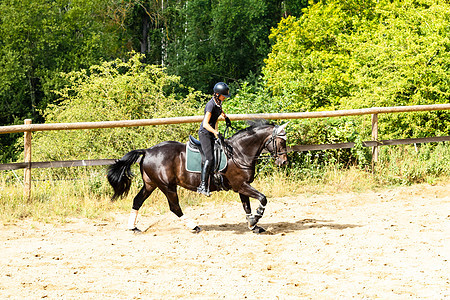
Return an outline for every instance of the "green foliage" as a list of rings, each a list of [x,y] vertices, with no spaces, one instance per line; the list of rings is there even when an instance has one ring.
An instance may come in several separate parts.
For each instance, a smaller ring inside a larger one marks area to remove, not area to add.
[[[19,1],[5,0],[0,2],[0,125],[21,124],[24,117],[32,117],[34,122],[69,122],[132,119],[202,114],[196,107],[205,98],[182,84],[210,93],[214,83],[222,79],[231,84],[233,97],[223,105],[227,113],[260,113],[347,109],[364,107],[448,103],[450,94],[450,3],[438,0],[376,0],[312,1],[299,0],[287,1],[269,0],[209,1],[201,0],[177,1],[97,0]],[[184,141],[188,133],[194,132],[199,125],[183,125],[38,133],[34,134],[33,160],[49,160],[118,157],[130,149],[148,147],[160,141],[170,139]],[[370,121],[367,117],[291,121],[289,133],[289,144],[355,142],[357,146],[350,150],[335,150],[293,155],[292,165],[305,166],[312,172],[327,165],[346,166],[356,162],[361,166],[368,166],[370,159],[370,148],[362,147],[362,141],[370,139]],[[447,135],[450,130],[450,112],[421,112],[379,115],[379,139]],[[14,160],[23,135],[0,135],[0,161]],[[134,56],[126,63],[126,49],[138,49],[147,56]],[[270,54],[269,30],[278,22],[282,15],[286,16],[272,31],[270,38],[274,43]],[[167,69],[154,66],[147,63],[163,64]],[[258,72],[265,62],[262,78]]]
[[[268,40],[269,29],[278,22],[283,14],[301,15],[301,8],[309,4],[304,0],[292,0],[288,1],[270,0],[207,1],[201,0],[168,0],[162,1],[118,0],[25,0],[21,1],[5,0],[0,3],[0,125],[22,124],[24,118],[32,118],[35,123],[41,123],[44,117],[39,113],[57,100],[52,91],[62,89],[65,84],[57,74],[63,72],[78,71],[99,63],[103,60],[125,59],[128,52],[133,50],[145,54],[145,63],[166,66],[170,73],[180,76],[182,84],[210,93],[214,83],[224,80],[228,82],[246,77],[250,71],[258,72],[263,63],[263,59],[271,49]],[[17,161],[17,149],[13,146],[16,136],[3,134],[0,138],[0,161]],[[182,88],[178,92],[186,96],[186,90]]]
[[[16,105],[25,105],[25,107],[16,107],[22,110],[28,107],[30,114],[34,109],[45,108],[46,103],[43,96],[50,93],[49,86],[55,74],[61,71],[68,71],[82,67],[87,67],[103,56],[110,56],[116,48],[112,44],[116,37],[110,30],[109,25],[105,20],[100,12],[105,9],[105,3],[96,0],[58,1],[35,1],[31,0],[17,1],[5,0],[0,3],[0,9],[2,13],[0,17],[0,51],[1,55],[0,82],[0,95],[4,97],[8,96],[13,98],[2,98],[1,103],[12,103]],[[17,116],[14,106],[9,111]],[[20,97],[15,101],[14,97]]]
[[[370,140],[370,122],[369,118],[359,117],[342,117],[340,118],[326,118],[294,120],[290,120],[287,132],[288,136],[288,145],[292,146],[299,144],[327,144],[353,142],[357,143],[357,147],[350,149],[333,150],[321,151],[314,153],[314,161],[324,164],[336,164],[342,166],[357,162],[363,166],[370,164],[370,149],[362,146],[362,141]],[[251,78],[249,76],[248,81],[240,81],[240,86],[233,84],[231,90],[236,92],[236,96],[232,97],[224,103],[224,108],[228,114],[267,113],[273,113],[286,112],[286,107],[290,104],[285,102],[283,97],[273,97],[265,87],[265,83],[263,79],[257,77]],[[305,155],[301,154],[292,156],[293,163],[291,167],[300,164],[308,163],[305,159]],[[242,128],[246,126],[246,122],[236,122],[232,125]],[[283,123],[286,121],[273,121],[277,123]]]
[[[142,63],[142,55],[135,54],[126,62],[119,60],[112,61],[93,66],[89,70],[85,70],[63,74],[69,85],[57,92],[60,97],[58,105],[49,105],[44,114],[47,123],[74,122],[84,122],[159,118],[179,116],[188,116],[198,114],[193,103],[198,102],[199,93],[191,91],[187,97],[183,99],[178,98],[172,91],[173,87],[178,87],[179,81],[178,77],[167,75],[162,68]],[[118,158],[130,150],[149,147],[157,143],[167,140],[185,141],[188,135],[199,126],[195,124],[177,125],[87,130],[40,132],[35,134],[33,144],[33,160],[39,161],[54,160],[109,158]]]
[[[358,164],[362,168],[369,165],[371,161],[370,148],[361,146],[363,141],[370,140],[361,124],[360,118],[356,117],[342,117],[340,118],[312,119],[307,119],[299,121],[294,121],[289,124],[288,137],[288,145],[294,145],[301,144],[305,145],[312,144],[332,144],[354,142],[356,147],[348,149],[337,149],[322,151],[315,151],[303,152],[292,156],[292,163],[295,165],[302,165],[309,166],[314,163],[324,166],[332,165],[338,167],[348,167],[354,164]]]
[[[258,113],[274,113],[279,112],[283,105],[279,102],[274,100],[270,93],[265,88],[263,80],[257,76],[251,77],[249,76],[246,80],[239,82],[239,84],[231,84],[232,97],[225,104],[227,109],[227,113],[239,114]]]
[[[108,3],[107,7],[110,11],[108,15],[115,20],[116,29],[122,28],[124,37],[128,40],[120,41],[119,45],[139,52],[145,55],[145,61],[150,64],[160,65],[164,65],[165,48],[167,47],[167,33],[169,15],[172,15],[172,8],[178,4],[178,1],[169,0],[161,1],[145,1],[137,0],[117,1],[113,0]]]
[[[58,77],[60,71],[66,72],[88,67],[103,58],[107,59],[118,56],[124,49],[116,44],[121,38],[121,28],[113,28],[111,20],[106,12],[110,1],[88,0],[79,0],[73,1],[65,0],[51,1],[21,0],[23,1],[1,0],[0,6],[0,125],[23,124],[23,118],[32,118],[37,124],[43,120],[39,112],[55,100],[55,96],[51,91],[58,88],[63,84]],[[2,161],[8,160],[15,157],[15,149],[10,146],[14,143],[14,137],[2,136],[0,142],[7,150],[0,154]]]
[[[262,81],[259,77],[252,74],[247,80],[243,80],[238,83],[234,83],[230,84],[230,88],[232,95],[223,105],[224,109],[227,114],[272,113],[278,112],[280,108],[280,104],[273,100],[272,96],[266,90]],[[241,121],[237,122],[233,122],[233,126],[241,129],[248,126],[247,122]],[[219,123],[220,127],[224,125]]]
[[[263,60],[270,51],[270,44],[268,38],[271,27],[275,26],[282,16],[283,8],[278,0],[228,0],[218,1],[190,0],[180,2],[176,9],[170,10],[170,18],[176,18],[169,21],[168,34],[169,40],[167,54],[168,71],[181,76],[184,84],[209,93],[213,85],[219,81],[231,82],[243,79],[252,72],[259,72],[263,64]],[[289,1],[289,7],[294,11],[306,4],[302,1]]]
[[[379,164],[377,165],[376,172],[382,184],[388,183],[391,184],[406,184],[421,183],[425,182],[430,184],[434,184],[437,178],[445,178],[450,176],[450,144],[448,143],[439,143],[435,145],[430,144],[387,147],[381,147]]]
[[[309,7],[301,18],[289,17],[281,21],[276,29],[272,31],[271,38],[275,43],[268,57],[263,71],[267,86],[276,98],[283,99],[281,111],[300,111],[346,109],[368,107],[447,103],[450,96],[450,38],[448,29],[450,25],[450,3],[443,1],[424,0],[392,1],[338,1],[320,2]],[[382,139],[439,135],[450,131],[450,114],[446,112],[432,113],[401,114],[380,117],[380,135]]]

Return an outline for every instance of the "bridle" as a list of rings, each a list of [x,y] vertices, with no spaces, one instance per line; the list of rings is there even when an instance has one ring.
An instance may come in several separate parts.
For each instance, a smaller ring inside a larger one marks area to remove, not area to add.
[[[287,153],[287,151],[282,152],[278,152],[277,142],[277,138],[280,138],[286,140],[286,133],[283,129],[279,134],[278,131],[278,125],[273,128],[271,137],[265,142],[263,149],[265,149],[268,151],[268,155],[260,155],[252,158],[252,163],[249,165],[243,164],[245,163],[240,162],[235,158],[232,146],[228,144],[222,145],[221,146],[224,151],[225,155],[235,163],[235,165],[242,169],[251,169],[253,166],[253,162],[257,159],[277,159],[278,157]],[[229,125],[225,130],[225,135],[228,131]],[[272,150],[268,149],[270,144],[272,146]],[[236,128],[230,127],[234,130]]]
[[[286,134],[284,130],[280,133],[277,132],[278,126],[274,126],[276,127],[273,130],[272,135],[266,142],[263,149],[265,149],[269,152],[269,156],[266,158],[273,158],[275,159],[279,157],[279,156],[287,153],[287,151],[282,152],[278,152],[277,142],[277,138],[280,138],[285,140],[287,139]],[[271,144],[272,146],[272,151],[267,147]],[[261,157],[262,159],[267,157]]]

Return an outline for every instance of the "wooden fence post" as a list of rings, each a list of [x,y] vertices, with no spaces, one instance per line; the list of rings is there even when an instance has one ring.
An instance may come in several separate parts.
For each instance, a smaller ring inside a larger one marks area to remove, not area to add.
[[[372,140],[378,142],[378,114],[372,114]],[[372,147],[372,164],[374,167],[374,164],[378,162],[378,153],[379,149],[378,148],[378,144],[376,144],[376,145]]]
[[[28,164],[24,172],[24,197],[28,203],[31,201],[31,150],[31,146],[32,132],[30,131],[25,131],[24,134],[24,162]],[[32,123],[32,119],[26,119],[24,123],[28,125]]]

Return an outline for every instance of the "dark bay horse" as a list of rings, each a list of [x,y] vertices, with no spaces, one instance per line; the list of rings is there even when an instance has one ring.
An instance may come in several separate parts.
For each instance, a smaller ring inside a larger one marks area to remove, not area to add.
[[[184,216],[179,204],[177,192],[177,185],[196,192],[200,182],[200,174],[186,171],[186,144],[173,141],[166,141],[147,149],[134,150],[126,154],[114,164],[109,167],[107,178],[114,190],[112,201],[127,194],[130,190],[132,174],[130,168],[142,156],[140,163],[140,169],[144,184],[142,188],[135,197],[128,223],[128,229],[140,232],[135,226],[138,212],[143,203],[156,188],[160,189],[168,199],[170,210],[183,221],[192,230],[197,232],[201,229],[191,220]],[[239,194],[245,212],[249,229],[257,233],[266,231],[256,224],[263,215],[267,201],[266,196],[251,186],[255,176],[256,161],[265,148],[275,159],[275,163],[279,166],[285,165],[287,161],[285,124],[280,126],[265,123],[260,125],[256,123],[251,126],[238,132],[224,142],[227,146],[227,167],[221,173],[223,181],[221,189],[231,190]],[[259,200],[260,204],[255,214],[252,214],[249,197]],[[220,190],[211,179],[210,190],[215,191]]]

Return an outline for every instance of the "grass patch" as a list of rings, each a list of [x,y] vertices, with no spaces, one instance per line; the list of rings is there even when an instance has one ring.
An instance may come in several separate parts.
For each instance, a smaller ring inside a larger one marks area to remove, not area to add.
[[[113,192],[104,175],[94,172],[85,177],[75,180],[63,180],[51,179],[32,181],[32,197],[31,202],[24,198],[23,186],[19,175],[12,182],[10,177],[0,174],[0,221],[5,224],[21,219],[29,218],[36,221],[52,223],[56,222],[60,223],[69,222],[74,218],[81,218],[111,220],[114,213],[126,213],[130,211],[133,199],[141,187],[141,176],[135,176],[131,190],[125,198],[113,202],[109,201]],[[194,192],[179,188],[178,192],[182,209],[191,206],[202,206],[212,202],[217,204],[239,200],[238,195],[232,192],[226,192],[214,193],[209,199]],[[162,214],[170,211],[165,195],[157,189],[152,194],[146,201],[140,210],[140,214]]]
[[[357,166],[344,168],[334,165],[321,166],[313,165],[283,170],[275,169],[270,172],[261,172],[252,185],[269,198],[287,197],[302,194],[324,194],[361,192],[417,183],[440,184],[450,182],[450,148],[447,142],[434,147],[429,145],[418,147],[411,146],[383,147],[380,156],[380,162],[376,165],[375,172],[368,168],[362,169]],[[105,220],[112,220],[115,213],[128,213],[131,208],[133,198],[138,192],[142,184],[140,175],[135,176],[132,187],[128,196],[114,202],[109,201],[113,191],[106,179],[104,169],[86,168],[81,172],[77,170],[79,179],[73,180],[52,178],[48,173],[33,172],[32,200],[28,202],[23,198],[22,175],[11,171],[0,172],[0,220],[3,224],[12,223],[16,220],[28,218],[38,221],[63,223],[75,218],[84,218]],[[180,204],[183,209],[190,206],[202,206],[235,202],[240,203],[239,195],[231,191],[215,193],[209,198],[179,187]],[[167,213],[169,209],[166,197],[157,189],[146,201],[141,209],[139,214]]]

